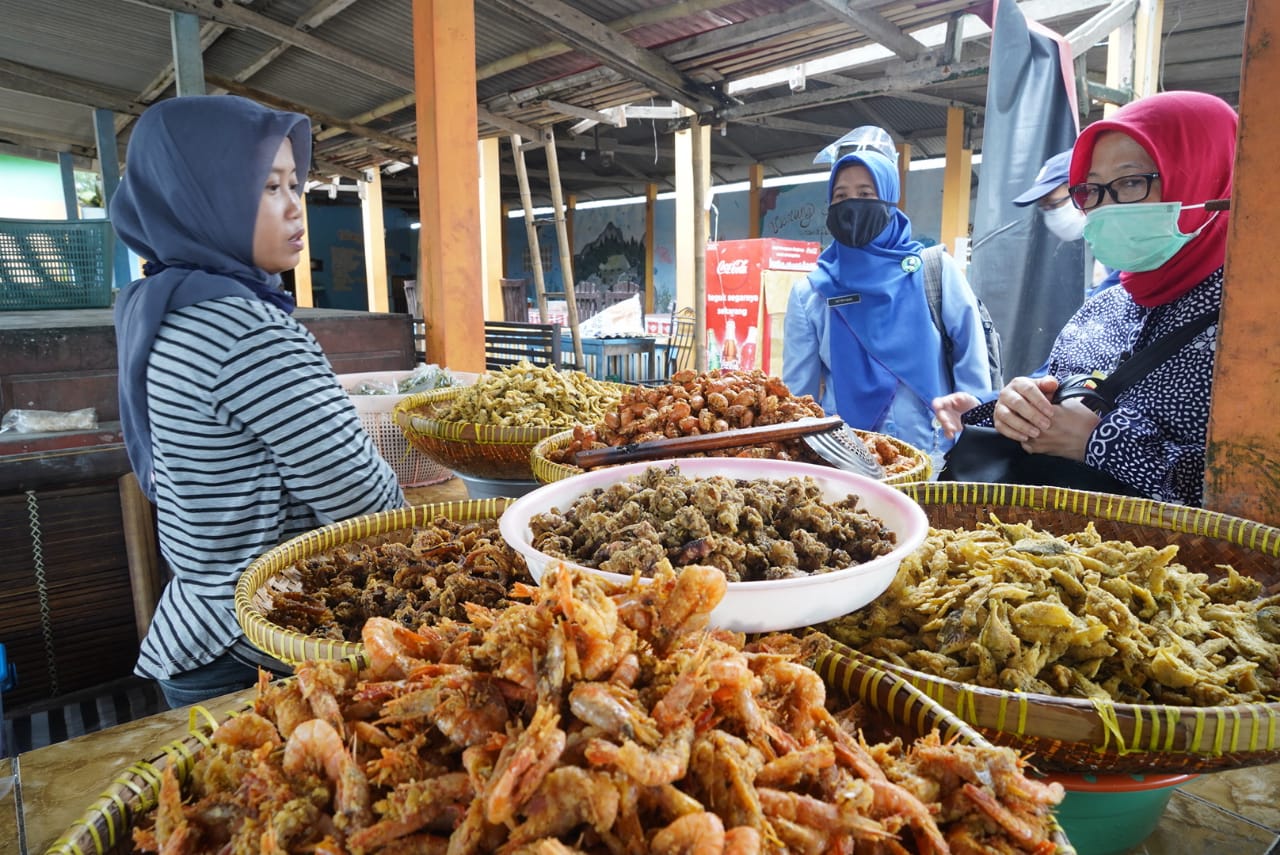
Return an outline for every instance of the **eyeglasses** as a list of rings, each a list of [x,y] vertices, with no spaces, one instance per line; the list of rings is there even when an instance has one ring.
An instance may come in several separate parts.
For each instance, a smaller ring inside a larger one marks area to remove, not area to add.
[[[1153,181],[1160,178],[1159,172],[1125,175],[1104,184],[1096,183],[1082,183],[1070,187],[1068,191],[1074,205],[1083,212],[1097,207],[1102,203],[1104,192],[1117,204],[1125,204],[1141,202],[1148,197]]]

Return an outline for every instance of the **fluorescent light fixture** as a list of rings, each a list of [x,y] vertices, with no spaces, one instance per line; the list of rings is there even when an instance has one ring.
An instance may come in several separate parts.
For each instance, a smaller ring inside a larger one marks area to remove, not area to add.
[[[422,227],[420,222],[413,222],[409,224],[409,228],[413,230],[418,230]]]
[[[395,161],[383,167],[383,174],[392,175],[408,169],[410,168],[410,164],[402,161]]]

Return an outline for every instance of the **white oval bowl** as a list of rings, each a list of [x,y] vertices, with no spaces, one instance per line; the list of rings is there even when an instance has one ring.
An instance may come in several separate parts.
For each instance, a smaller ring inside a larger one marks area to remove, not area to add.
[[[545,485],[514,501],[498,521],[503,538],[526,559],[531,575],[538,580],[552,561],[562,561],[533,548],[530,521],[534,515],[557,509],[563,513],[582,495],[641,474],[650,467],[677,464],[682,475],[692,478],[719,475],[735,479],[776,481],[803,476],[814,478],[826,501],[836,502],[856,493],[863,508],[897,536],[893,551],[858,565],[820,574],[785,579],[728,583],[725,597],[711,614],[712,625],[735,631],[752,633],[789,630],[825,621],[859,609],[878,597],[891,583],[903,558],[918,548],[928,532],[928,520],[923,510],[912,498],[873,479],[824,466],[767,459],[719,458],[687,458],[627,464],[595,470]],[[626,583],[630,577],[567,562],[613,582]]]

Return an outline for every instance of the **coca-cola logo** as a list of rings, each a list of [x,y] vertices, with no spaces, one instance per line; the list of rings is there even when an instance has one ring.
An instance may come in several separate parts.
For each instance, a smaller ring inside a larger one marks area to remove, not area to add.
[[[738,275],[747,274],[749,267],[748,259],[743,258],[730,261],[724,260],[719,260],[717,264],[716,271],[718,275]]]

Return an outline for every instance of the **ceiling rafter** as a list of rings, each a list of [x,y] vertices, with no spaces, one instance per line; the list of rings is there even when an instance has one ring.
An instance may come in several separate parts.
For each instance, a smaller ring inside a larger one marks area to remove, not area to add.
[[[607,22],[605,26],[614,31],[620,33],[643,26],[670,21],[726,6],[739,0],[681,0],[665,6],[643,11]],[[477,68],[476,76],[478,81],[483,80],[539,60],[570,53],[575,48],[563,42],[555,41],[495,60]]]
[[[258,32],[375,79],[411,92],[415,89],[414,75],[389,66],[243,7],[223,0],[126,0],[135,4],[173,12],[186,12],[232,27]]]
[[[147,105],[136,101],[129,93],[102,86],[96,83],[7,60],[0,59],[0,88],[16,91],[89,107],[140,116]]]
[[[405,154],[412,155],[417,154],[417,146],[416,142],[371,129],[315,110],[218,75],[206,74],[206,81],[231,93],[252,99],[275,108],[301,113],[308,116],[315,123],[332,127],[340,127],[345,131],[353,135]]]
[[[660,95],[699,111],[722,106],[729,103],[725,97],[710,87],[689,77],[657,54],[641,47],[597,20],[558,0],[491,0],[495,5],[548,31],[576,49],[595,58],[604,65],[644,84]]]
[[[882,15],[867,8],[858,8],[869,5],[848,0],[809,0],[851,24],[860,32],[892,51],[903,59],[909,61],[914,60],[928,53],[928,48]]]
[[[354,4],[357,0],[320,0],[294,22],[294,28],[301,32],[310,32]],[[232,78],[239,82],[246,82],[289,49],[291,45],[282,41],[265,51],[256,59],[238,72]]]
[[[848,86],[835,86],[817,90],[812,90],[725,108],[710,118],[698,117],[700,121],[736,120],[743,117],[772,115],[810,107],[843,102],[878,95],[894,94],[927,86],[983,75],[988,71],[987,59],[964,61],[948,66],[939,66],[868,79]],[[690,118],[672,122],[672,130],[691,122]]]

